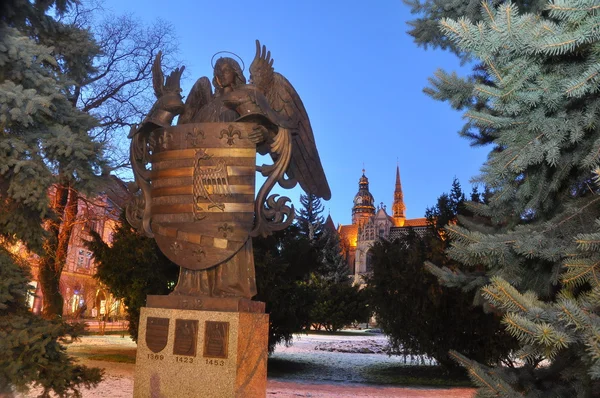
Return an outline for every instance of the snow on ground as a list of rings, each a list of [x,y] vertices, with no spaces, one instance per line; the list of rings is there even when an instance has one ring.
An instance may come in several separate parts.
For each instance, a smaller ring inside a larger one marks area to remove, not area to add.
[[[271,358],[277,362],[281,361],[301,369],[301,372],[278,373],[276,379],[305,382],[334,383],[371,383],[367,370],[375,366],[409,366],[413,361],[409,358],[397,356],[389,356],[385,353],[387,345],[387,338],[381,334],[368,334],[363,335],[297,335],[291,347],[278,346]]]
[[[321,398],[342,398],[346,397],[361,398],[382,398],[386,397],[419,398],[447,397],[452,398],[472,398],[475,390],[468,388],[441,389],[412,387],[406,388],[369,384],[367,368],[372,366],[397,365],[405,365],[405,358],[385,355],[387,341],[383,335],[366,334],[362,336],[316,335],[298,335],[291,346],[278,346],[272,356],[272,362],[292,370],[291,372],[270,372],[267,389],[267,398],[300,397]],[[83,398],[112,397],[117,398],[133,397],[133,377],[135,365],[131,364],[99,361],[82,358],[80,363],[105,369],[105,379],[96,389],[82,390]],[[84,336],[80,342],[73,343],[68,350],[74,352],[85,352],[87,347],[96,346],[111,349],[135,349],[135,343],[128,337],[112,336]],[[16,398],[32,398],[38,396],[41,390],[37,389]]]

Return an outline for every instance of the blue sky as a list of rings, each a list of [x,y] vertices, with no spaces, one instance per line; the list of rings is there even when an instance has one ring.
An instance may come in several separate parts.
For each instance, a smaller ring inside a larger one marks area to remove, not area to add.
[[[474,149],[457,134],[463,123],[462,115],[445,104],[433,100],[422,92],[429,78],[437,68],[468,72],[452,54],[418,48],[406,32],[409,28],[406,23],[414,17],[400,0],[356,1],[228,1],[123,1],[107,0],[103,5],[117,14],[133,14],[141,21],[150,23],[159,17],[172,24],[179,41],[179,58],[187,68],[182,86],[185,96],[197,78],[212,75],[210,60],[217,51],[233,51],[244,60],[247,69],[254,56],[256,38],[271,51],[275,70],[287,77],[301,97],[309,115],[322,162],[332,193],[332,199],[324,204],[336,224],[350,224],[352,203],[364,165],[376,203],[383,202],[391,213],[396,167],[399,163],[408,218],[422,217],[427,207],[433,205],[440,194],[449,191],[454,176],[458,177],[465,191],[470,192],[470,179],[477,174],[490,148]],[[287,194],[298,207],[299,189],[277,192]]]

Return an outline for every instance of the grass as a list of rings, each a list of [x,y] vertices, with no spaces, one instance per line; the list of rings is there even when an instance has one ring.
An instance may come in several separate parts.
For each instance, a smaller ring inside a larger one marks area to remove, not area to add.
[[[442,387],[474,387],[469,378],[465,375],[449,374],[442,366],[430,366],[404,365],[384,366],[377,365],[367,368],[363,376],[369,384],[388,385]]]
[[[125,337],[129,336],[129,332],[128,331],[116,330],[108,330],[103,333],[102,333],[98,331],[84,330],[86,331],[82,334],[85,335],[122,335],[120,336]]]
[[[89,355],[87,358],[91,360],[106,361],[110,362],[125,363],[135,364],[135,358],[125,354],[113,353],[115,354],[99,354]]]
[[[378,332],[372,332],[368,330],[359,330],[355,331],[351,330],[347,330],[332,332],[328,332],[324,330],[312,330],[300,332],[299,334],[322,335],[346,336],[367,336],[371,335],[378,334]]]
[[[267,367],[268,377],[281,377],[291,375],[300,374],[304,373],[308,369],[313,367],[313,365],[308,363],[277,358],[269,357]]]
[[[451,375],[440,366],[393,365],[374,365],[366,368],[361,375],[362,379],[360,383],[370,384],[384,386],[408,386],[431,387],[473,387],[473,385],[466,375]],[[268,363],[268,377],[272,378],[289,379],[299,378],[309,380],[313,379],[310,374],[316,375],[327,373],[326,368],[322,368],[321,364],[310,363],[278,358],[269,358]],[[320,382],[325,381],[316,376],[313,381]]]
[[[76,349],[69,349],[69,354],[79,358],[82,358],[92,360],[106,361],[111,362],[135,364],[136,354],[136,349],[134,348],[126,349],[128,348],[105,348],[101,346],[81,346]]]

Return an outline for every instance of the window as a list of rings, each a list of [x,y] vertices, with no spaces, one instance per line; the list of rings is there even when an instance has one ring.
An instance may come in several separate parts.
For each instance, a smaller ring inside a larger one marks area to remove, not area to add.
[[[89,269],[91,264],[92,252],[86,250],[80,249],[78,250],[77,263],[77,268],[82,268],[90,270]]]

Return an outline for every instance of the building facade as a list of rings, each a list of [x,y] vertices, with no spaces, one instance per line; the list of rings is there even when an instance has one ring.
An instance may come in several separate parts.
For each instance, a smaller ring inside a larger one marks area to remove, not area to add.
[[[420,234],[424,233],[427,229],[427,222],[425,218],[407,219],[405,215],[406,210],[400,177],[399,166],[396,170],[396,177],[391,215],[387,213],[387,207],[381,202],[376,208],[374,199],[369,190],[369,182],[364,170],[359,180],[359,189],[353,200],[352,215],[352,225],[339,225],[337,229],[340,236],[343,251],[348,264],[350,273],[354,275],[355,282],[361,283],[363,275],[372,271],[370,249],[378,239],[392,240],[408,232],[409,228]]]
[[[123,310],[121,303],[113,299],[94,277],[96,270],[93,254],[86,246],[86,241],[91,240],[91,231],[98,233],[107,244],[111,244],[118,224],[121,211],[128,198],[128,193],[124,182],[113,176],[104,177],[101,190],[94,198],[79,196],[77,218],[71,234],[66,260],[60,279],[60,289],[64,300],[63,317],[100,317],[104,315],[108,317],[119,317]],[[35,254],[27,251],[23,244],[19,243],[8,249],[27,261],[30,266],[33,279],[31,283],[32,288],[28,303],[33,313],[42,313],[43,295],[39,281],[39,257]],[[52,201],[54,191],[50,190],[49,195]]]

